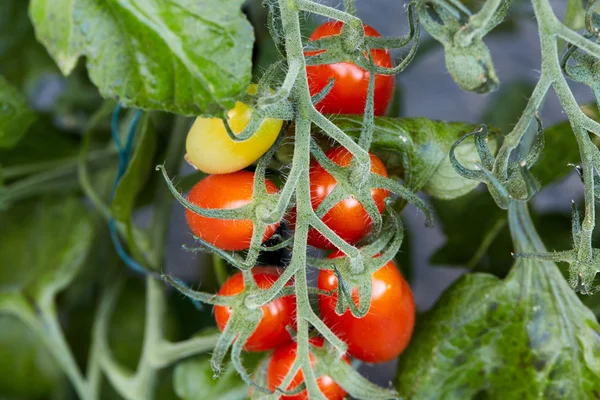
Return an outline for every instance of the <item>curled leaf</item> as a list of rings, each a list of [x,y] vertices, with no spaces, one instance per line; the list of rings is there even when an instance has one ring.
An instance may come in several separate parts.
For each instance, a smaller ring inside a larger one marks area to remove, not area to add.
[[[383,159],[390,173],[404,178],[404,186],[414,192],[422,190],[436,198],[451,199],[462,196],[475,188],[479,183],[460,176],[451,165],[448,155],[451,145],[466,133],[474,129],[473,125],[462,123],[450,123],[421,118],[394,118],[376,117],[371,148],[376,153]],[[332,121],[346,133],[355,138],[359,136],[362,128],[362,118],[348,115],[332,117]],[[480,161],[475,145],[471,142],[465,142],[457,148],[457,156],[464,164],[473,166]],[[494,151],[497,147],[496,135],[490,135],[488,145]]]

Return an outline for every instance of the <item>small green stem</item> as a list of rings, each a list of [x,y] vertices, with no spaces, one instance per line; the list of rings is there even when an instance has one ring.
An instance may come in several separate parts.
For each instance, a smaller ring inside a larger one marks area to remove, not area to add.
[[[79,399],[86,400],[93,400],[95,399],[89,389],[88,384],[79,370],[78,366],[65,338],[57,316],[56,309],[52,296],[37,301],[35,305],[26,299],[24,295],[15,293],[7,303],[9,307],[3,307],[0,311],[13,315],[20,320],[30,329],[34,332],[45,345],[67,377],[68,377]]]
[[[11,166],[3,169],[2,174],[3,178],[7,180],[14,179],[44,171],[60,169],[75,172],[79,160],[79,156],[56,160],[36,163]],[[109,149],[97,150],[89,153],[86,157],[86,161],[92,164],[98,163],[106,165],[112,162],[117,156],[116,151],[110,147]]]
[[[204,336],[194,337],[180,342],[174,343],[163,341],[159,344],[153,352],[152,359],[152,363],[155,368],[163,368],[183,358],[210,351],[214,348],[219,338],[220,334],[215,334],[210,336]]]
[[[87,198],[91,201],[95,208],[107,222],[111,216],[111,211],[102,198],[95,189],[90,178],[87,162],[89,149],[90,149],[92,136],[96,127],[107,118],[113,111],[115,104],[111,101],[106,101],[96,112],[91,118],[84,134],[79,153],[77,168],[79,184],[84,192]],[[123,229],[120,233],[125,233]]]
[[[92,357],[89,362],[94,364],[94,369],[88,368],[88,374],[97,368],[103,372],[108,380],[119,394],[124,398],[128,400],[134,400],[130,393],[135,393],[136,388],[133,385],[133,374],[125,369],[114,361],[107,339],[108,325],[118,297],[123,285],[123,280],[118,278],[115,283],[105,289],[96,313],[92,333]],[[94,388],[97,390],[94,395],[96,399],[100,396],[99,392],[101,388],[100,383]],[[94,372],[97,376],[99,372]]]
[[[584,27],[584,17],[585,15],[584,0],[567,0],[566,9],[564,18],[564,22],[565,26],[576,30],[580,29]]]
[[[142,353],[135,376],[133,380],[136,391],[135,395],[138,400],[146,399],[151,400],[154,396],[154,392],[156,377],[158,371],[155,365],[151,361],[154,357],[154,353],[163,339],[164,331],[164,321],[166,300],[162,282],[149,275],[146,278],[146,315]]]
[[[583,0],[567,0],[566,10],[563,22],[565,26],[570,28],[576,30],[583,28],[584,24],[584,20],[585,10],[583,6]],[[559,53],[564,49],[565,41],[560,39],[558,43]]]
[[[347,135],[327,118],[315,109],[311,104],[310,116],[313,122],[333,139],[350,151],[360,164],[369,165],[370,159],[367,151],[357,144],[351,137]]]
[[[57,316],[55,305],[51,302],[45,302],[38,304],[40,325],[38,331],[40,335],[46,343],[49,350],[54,356],[58,363],[62,368],[72,384],[77,394],[81,400],[87,400],[92,398],[90,388],[79,369],[72,353],[65,338]]]
[[[87,152],[75,158],[64,159],[58,161],[46,162],[16,166],[7,168],[3,170],[3,178],[8,179],[15,178],[26,175],[30,176],[13,183],[6,188],[0,191],[0,203],[12,202],[40,194],[49,191],[56,191],[73,189],[77,187],[78,181],[76,175],[78,169],[78,165],[82,162],[89,162],[92,167],[96,169],[103,168],[117,157],[116,152],[112,149],[104,149],[87,154]],[[40,172],[34,175],[30,175],[30,173]],[[81,147],[85,147],[85,138],[84,143]]]
[[[353,0],[344,0],[344,8],[347,13],[354,16],[356,15],[356,8],[355,1]]]
[[[293,86],[300,71],[303,67],[302,63],[297,60],[298,59],[294,59],[289,62],[288,69],[285,79],[278,91],[274,94],[270,96],[259,99],[259,107],[264,107],[281,101],[288,98]]]
[[[102,371],[100,365],[100,360],[99,347],[92,345],[90,351],[87,367],[87,378],[89,386],[90,392],[90,400],[99,400],[100,396],[101,387],[102,379]]]
[[[469,23],[456,33],[454,40],[462,46],[466,47],[470,45],[472,41],[476,36],[480,35],[482,30],[485,30],[492,20],[498,8],[502,6],[502,3],[508,0],[489,0],[484,3],[479,12],[473,15],[469,19]]]
[[[115,361],[112,357],[106,354],[102,354],[102,369],[108,380],[122,397],[127,400],[139,400],[147,399],[142,392],[138,392],[138,390],[133,379],[133,374]]]
[[[587,52],[591,55],[600,60],[600,45],[584,37],[558,21],[555,22],[556,28],[556,32],[561,38]]]
[[[459,0],[448,0],[451,5],[455,7],[466,15],[470,17],[472,14],[470,10]],[[442,2],[440,4],[445,7],[449,6]]]
[[[507,220],[504,218],[497,220],[494,224],[484,236],[479,246],[473,255],[470,259],[464,266],[468,269],[473,269],[485,254],[500,232],[507,224]]]
[[[77,180],[72,171],[59,169],[51,172],[38,174],[19,181],[0,190],[0,205],[9,204],[38,195],[48,192],[62,192],[77,189]]]
[[[362,21],[358,18],[346,12],[338,10],[334,8],[321,4],[315,2],[310,0],[296,0],[295,5],[299,10],[324,16],[325,17],[343,22],[357,27],[362,25]],[[298,18],[295,15],[294,18]]]
[[[550,74],[546,74],[543,69],[542,74],[528,102],[526,107],[512,131],[505,137],[503,144],[499,151],[495,161],[494,170],[495,173],[500,173],[503,179],[507,179],[508,166],[512,152],[518,147],[532,120],[536,111],[538,110],[553,82]]]

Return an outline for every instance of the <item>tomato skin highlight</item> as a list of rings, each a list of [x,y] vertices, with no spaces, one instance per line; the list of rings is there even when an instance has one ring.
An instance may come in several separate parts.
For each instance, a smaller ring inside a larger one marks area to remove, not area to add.
[[[189,193],[188,200],[199,207],[211,209],[234,209],[252,202],[254,173],[247,171],[239,171],[229,174],[211,175],[198,182]],[[248,249],[252,238],[253,224],[252,220],[223,220],[205,217],[186,209],[186,216],[187,222],[194,235],[224,250],[234,251]],[[279,223],[268,225],[263,240],[264,242],[275,233]],[[269,180],[265,179],[267,192],[271,194],[278,192],[277,187]]]
[[[319,111],[326,114],[363,114],[366,102],[370,73],[354,64],[349,62],[340,62],[340,63],[306,66],[307,74],[311,96],[317,94],[327,85],[330,78],[335,78],[334,84],[327,96],[315,106]],[[374,115],[379,116],[384,115],[392,99],[395,82],[393,75],[385,75],[377,74],[375,78],[374,99]],[[343,23],[339,21],[330,21],[319,26],[309,38],[309,42],[325,37],[338,35],[342,31]],[[389,68],[393,66],[392,60],[388,50],[384,49],[375,49],[370,51],[376,65]],[[376,30],[364,23],[365,36],[379,37],[381,36]],[[316,55],[323,51],[306,51],[304,55]]]
[[[270,390],[274,390],[282,383],[295,360],[297,349],[297,342],[292,342],[275,350],[267,368],[267,386]],[[341,400],[345,398],[346,393],[330,376],[319,376],[317,380],[318,387],[328,400]],[[296,387],[304,381],[303,372],[299,370],[286,390],[291,390]],[[298,394],[294,395],[280,397],[281,400],[309,400],[307,389]],[[310,338],[310,343],[317,347],[322,347],[324,343],[324,339],[320,337]],[[315,361],[313,355],[309,353],[311,364],[314,368]],[[349,363],[348,357],[344,356],[344,362]]]
[[[263,316],[255,331],[248,339],[244,346],[245,351],[265,351],[279,347],[293,340],[286,328],[288,325],[295,328],[296,320],[296,299],[294,295],[288,295],[276,299],[262,306]],[[251,270],[258,287],[265,289],[269,289],[282,273],[282,269],[271,267],[256,267]],[[231,296],[241,293],[245,287],[242,273],[238,272],[227,279],[217,294],[224,296]],[[219,329],[223,331],[232,313],[231,307],[215,306],[214,311],[216,322]],[[286,286],[292,285],[291,280]]]
[[[398,270],[394,262],[390,261],[372,275],[372,297],[369,312],[362,318],[358,318],[352,315],[350,309],[340,316],[336,314],[335,309],[337,298],[337,292],[330,296],[326,295],[319,295],[319,306],[323,321],[344,341],[348,344],[348,354],[367,362],[376,363],[392,360],[404,351],[410,341],[415,323],[415,307],[412,292],[408,284]],[[329,270],[320,270],[318,278],[318,289],[332,291],[337,289],[338,281],[333,271]],[[358,307],[359,301],[358,291],[354,289],[352,294],[353,300]],[[327,258],[336,258],[344,255],[338,250]]]
[[[223,174],[238,171],[250,165],[256,161],[270,148],[277,138],[284,122],[277,119],[265,118],[260,126],[253,136],[247,140],[239,142],[232,140],[228,135],[223,121],[219,118],[213,118],[197,117],[189,132],[186,141],[187,160],[198,169],[209,174]],[[245,129],[250,121],[253,110],[247,105],[237,101],[234,108],[228,111],[228,122],[231,129],[235,134],[239,134]],[[256,94],[256,85],[251,85],[246,91],[250,94]]]
[[[327,212],[322,218],[323,222],[349,244],[354,244],[363,239],[370,231],[372,227],[372,221],[361,203],[353,197],[349,197],[338,203]],[[310,182],[311,204],[316,211],[318,207],[333,190],[337,184],[335,178],[330,174],[317,162],[313,161],[310,166],[309,175]],[[353,157],[351,153],[343,147],[337,147],[326,151],[327,157],[337,164],[344,167],[349,165]],[[308,245],[322,249],[335,249],[335,246],[315,229],[311,228],[308,234]],[[380,213],[385,209],[385,198],[389,196],[389,191],[379,188],[371,189],[371,194]],[[387,171],[382,161],[376,156],[370,153],[371,165],[371,172],[387,177]],[[292,229],[295,225],[295,208],[290,213],[289,219]]]

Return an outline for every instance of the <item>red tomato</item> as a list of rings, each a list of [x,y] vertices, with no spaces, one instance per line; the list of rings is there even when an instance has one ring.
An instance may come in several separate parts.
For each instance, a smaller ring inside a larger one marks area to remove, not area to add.
[[[307,66],[307,76],[311,95],[317,94],[327,85],[330,78],[335,78],[334,85],[324,99],[315,106],[323,113],[336,114],[363,114],[366,102],[370,73],[349,62],[339,62],[341,63]],[[384,115],[392,99],[394,86],[394,75],[379,75],[375,76],[374,101],[374,115]],[[337,35],[341,32],[344,23],[337,21],[325,22],[313,32],[309,39],[313,41],[325,37]],[[375,64],[382,67],[392,67],[392,59],[387,49],[375,49],[371,51]],[[367,25],[363,25],[366,36],[381,36],[376,30]],[[308,51],[304,55],[316,55],[323,51]]]
[[[322,219],[324,223],[348,243],[353,244],[364,238],[372,228],[372,221],[361,203],[352,196],[338,203],[325,214]],[[309,172],[311,199],[311,204],[315,211],[318,207],[333,190],[337,183],[334,177],[330,174],[317,162],[312,161]],[[336,147],[326,152],[327,157],[337,164],[344,167],[349,165],[353,155],[343,147]],[[315,247],[325,249],[332,249],[336,247],[315,229],[311,228],[308,235],[308,244]],[[385,207],[384,199],[389,196],[389,191],[379,188],[371,189],[371,194],[379,211],[383,211]],[[371,164],[371,172],[387,177],[387,171],[384,164],[377,156],[370,154]],[[295,208],[290,214],[290,222],[293,228],[295,224]]]
[[[297,349],[297,343],[294,342],[275,350],[267,368],[267,386],[270,390],[274,390],[282,383],[295,360]],[[341,400],[345,397],[346,393],[330,376],[322,376],[317,379],[318,387],[328,400]],[[281,396],[280,400],[304,400],[309,399],[307,389],[296,395],[288,396]],[[301,370],[299,370],[286,390],[291,390],[303,382],[304,378]],[[322,347],[324,343],[323,338],[317,337],[310,339],[310,343],[317,347]],[[315,362],[313,355],[309,354],[310,360],[313,367]],[[344,360],[349,363],[348,359],[344,355]]]
[[[198,182],[189,193],[188,200],[199,207],[211,209],[234,209],[252,202],[254,173],[247,171],[239,171],[229,174],[211,175]],[[186,216],[188,224],[194,235],[224,250],[243,250],[249,248],[252,236],[253,228],[253,220],[223,220],[205,217],[186,209]],[[265,241],[273,235],[280,223],[276,223],[268,226],[263,239]],[[267,192],[271,194],[278,191],[277,187],[270,181],[266,179]]]
[[[286,328],[288,325],[295,328],[296,318],[296,299],[294,295],[288,295],[276,299],[261,307],[263,316],[254,333],[250,336],[245,344],[244,349],[248,351],[263,351],[274,349],[293,340]],[[283,271],[278,268],[268,267],[256,267],[251,271],[258,286],[263,289],[269,289]],[[219,290],[218,294],[224,296],[231,296],[241,293],[244,289],[243,273],[239,272],[230,277]],[[219,329],[223,331],[232,313],[232,308],[224,306],[214,306],[215,318]],[[287,282],[288,287],[293,282]]]
[[[343,340],[348,344],[348,354],[367,362],[383,362],[391,360],[396,357],[405,349],[409,342],[413,331],[415,320],[415,307],[412,293],[408,284],[400,274],[394,262],[390,261],[372,275],[372,296],[369,312],[362,318],[356,318],[349,309],[341,316],[336,314],[335,309],[337,298],[337,292],[331,296],[325,295],[319,295],[319,305],[323,321]],[[318,279],[318,289],[332,291],[338,288],[338,281],[333,271],[329,270],[321,270]],[[354,289],[352,296],[355,303],[358,307],[359,301],[358,291]],[[329,258],[340,257],[344,254],[336,250]]]

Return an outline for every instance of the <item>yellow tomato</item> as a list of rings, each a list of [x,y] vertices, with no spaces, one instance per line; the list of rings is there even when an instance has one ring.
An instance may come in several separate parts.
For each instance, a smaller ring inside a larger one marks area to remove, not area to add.
[[[194,123],[188,134],[186,143],[187,161],[203,172],[211,174],[223,174],[238,171],[252,164],[266,152],[275,141],[282,127],[283,120],[266,118],[252,137],[244,141],[234,141],[228,135],[222,120],[218,118],[208,118],[198,117]],[[228,122],[231,129],[236,135],[242,132],[248,124],[252,115],[252,109],[244,103],[237,102],[233,109],[228,111]],[[250,95],[256,93],[256,85],[251,85],[247,91]]]

